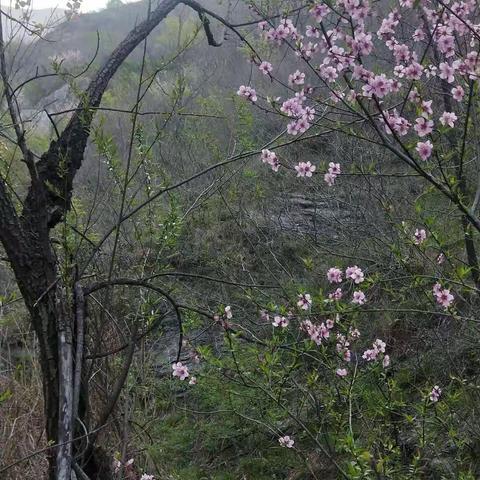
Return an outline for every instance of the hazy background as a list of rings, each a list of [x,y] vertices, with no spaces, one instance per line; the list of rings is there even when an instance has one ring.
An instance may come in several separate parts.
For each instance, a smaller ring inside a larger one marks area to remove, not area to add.
[[[54,8],[65,9],[67,4],[68,0],[32,0],[32,8],[37,9]],[[108,0],[83,0],[82,2],[81,11],[85,12],[99,10],[105,7]],[[8,2],[6,1],[1,3],[5,7],[14,6],[15,2]],[[132,0],[123,0],[123,3],[132,3]]]

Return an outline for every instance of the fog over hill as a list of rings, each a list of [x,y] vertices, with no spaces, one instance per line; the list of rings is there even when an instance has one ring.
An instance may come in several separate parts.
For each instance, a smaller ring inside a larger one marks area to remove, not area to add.
[[[61,62],[61,71],[76,74],[88,64],[92,64],[79,81],[81,88],[92,73],[101,65],[116,46],[134,26],[146,18],[148,5],[147,1],[108,8],[98,12],[82,14],[69,21],[56,21],[54,27],[47,30],[42,39],[36,38],[33,45],[24,48],[21,57],[15,60],[18,64],[15,70],[16,83],[20,83],[30,77],[53,73],[53,61]],[[177,48],[185,33],[199,27],[198,15],[189,8],[180,4],[171,15],[154,30],[148,41],[147,54],[151,59],[160,58]],[[56,91],[65,86],[65,82],[59,78],[44,78],[31,83],[22,92],[22,103],[30,108],[35,108],[38,103]],[[202,2],[206,7],[223,15],[227,15],[227,7],[225,3],[214,0],[207,0]],[[215,57],[229,57],[229,45],[233,45],[235,39],[229,38],[224,43],[225,48],[215,50]],[[32,18],[45,21],[52,17],[52,9],[35,11]],[[223,41],[225,29],[213,20],[212,28],[216,37]],[[198,37],[195,47],[205,53],[209,48],[203,34]],[[127,63],[131,65],[140,60],[140,48],[130,55]],[[248,12],[237,7],[232,13],[240,18],[246,18]],[[183,26],[179,30],[179,21]]]
[[[39,25],[56,25],[65,20],[64,11],[62,8],[44,8],[42,9],[33,9],[28,11],[28,26],[33,27]],[[5,37],[8,38],[13,34],[18,34],[21,30],[22,37],[24,33],[16,20],[25,22],[26,14],[26,9],[16,9],[9,5],[2,4],[1,9],[4,14],[2,23]],[[37,38],[34,34],[29,37],[25,36],[24,41],[33,41]]]

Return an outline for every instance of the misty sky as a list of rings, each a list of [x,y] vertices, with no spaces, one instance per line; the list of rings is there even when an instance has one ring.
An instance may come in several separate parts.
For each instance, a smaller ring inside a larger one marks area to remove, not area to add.
[[[68,0],[33,0],[32,4],[34,8],[44,8],[55,7],[64,8]],[[82,6],[81,10],[86,11],[97,10],[105,7],[107,0],[82,0]]]
[[[63,10],[68,0],[32,0],[32,5],[34,9],[50,8],[57,7]],[[85,12],[95,10],[99,10],[105,7],[108,0],[83,0],[82,3],[81,11]],[[7,1],[3,0],[2,3],[3,5],[7,4]],[[130,3],[128,1],[123,0],[123,3]],[[12,0],[12,4],[15,2]]]

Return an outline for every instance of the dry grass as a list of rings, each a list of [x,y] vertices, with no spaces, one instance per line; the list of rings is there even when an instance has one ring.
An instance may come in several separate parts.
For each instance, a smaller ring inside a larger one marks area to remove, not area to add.
[[[42,392],[40,382],[33,380],[30,384],[3,377],[0,381],[0,391],[10,391],[12,396],[0,404],[0,469],[16,462],[32,453],[45,448],[46,442],[44,431]],[[39,454],[12,467],[0,475],[2,479],[7,480],[22,479],[26,480],[44,478],[47,468],[47,462],[44,454]]]
[[[0,394],[7,392],[7,396],[0,404],[0,479],[5,480],[37,480],[45,477],[47,469],[47,460],[44,452],[22,461],[26,457],[46,447],[46,441],[44,427],[43,397],[39,364],[35,359],[35,341],[31,332],[21,321],[15,321],[8,324],[4,323],[0,329],[2,340],[0,347]],[[1,473],[2,469],[11,465],[9,469]]]

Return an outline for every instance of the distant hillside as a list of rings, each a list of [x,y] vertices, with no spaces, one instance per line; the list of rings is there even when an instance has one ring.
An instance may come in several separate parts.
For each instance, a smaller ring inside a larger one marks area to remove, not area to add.
[[[116,46],[135,25],[145,19],[147,14],[147,2],[139,2],[91,13],[82,14],[70,21],[63,21],[45,35],[45,40],[37,40],[33,46],[27,49],[18,70],[16,83],[35,75],[43,75],[53,72],[52,61],[62,62],[62,68],[75,73],[79,72],[84,66],[93,61],[92,67],[83,77],[85,82],[92,73],[101,65]],[[192,31],[199,22],[198,17],[190,8],[181,5],[163,22],[158,26],[150,36],[148,42],[148,57],[154,59],[159,59],[178,48],[182,38],[186,38],[186,32]],[[32,82],[22,93],[22,104],[32,107],[66,84],[59,78],[48,78]],[[203,0],[201,4],[221,14],[226,14],[226,3],[218,0]],[[140,60],[141,49],[137,49],[130,57],[123,68],[134,68]],[[212,26],[218,39],[224,35],[224,28],[213,20]],[[222,48],[214,52],[223,57],[228,51],[229,41],[226,49]],[[38,11],[37,18],[48,18],[48,11]],[[202,33],[202,51],[207,51],[208,47]],[[248,12],[237,7],[236,14],[246,16]],[[97,45],[98,41],[98,51],[96,55]]]
[[[128,32],[147,17],[148,2],[144,1],[80,15],[70,21],[62,21],[42,38],[22,46],[20,55],[14,48],[13,83],[14,88],[32,77],[37,78],[23,86],[19,93],[19,102],[22,108],[23,116],[40,135],[51,135],[51,122],[44,110],[55,113],[73,108],[78,102],[78,93],[86,88],[90,79]],[[216,96],[223,92],[229,97],[238,87],[240,79],[249,80],[251,65],[240,50],[240,43],[236,36],[229,32],[218,21],[210,20],[215,39],[223,43],[219,49],[209,46],[197,14],[189,7],[180,4],[148,37],[146,75],[152,75],[156,70],[155,82],[144,102],[150,107],[162,108],[167,106],[170,92],[174,91],[176,82],[180,79],[185,82],[189,98]],[[139,46],[129,57],[116,74],[103,100],[105,106],[120,108],[131,108],[134,92],[142,57],[143,46]],[[227,1],[219,0],[201,0],[202,5],[235,22],[253,18],[243,3],[232,2],[231,12]],[[61,72],[68,72],[68,76],[55,75],[55,64]],[[195,31],[199,31],[197,37],[185,48]]]

